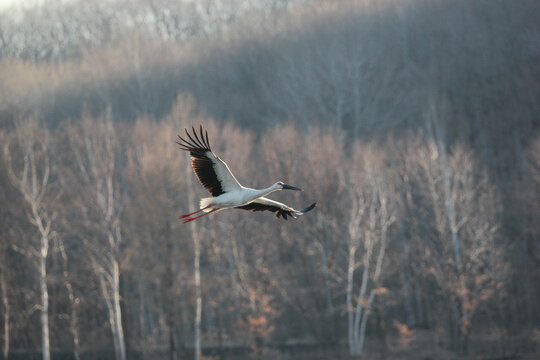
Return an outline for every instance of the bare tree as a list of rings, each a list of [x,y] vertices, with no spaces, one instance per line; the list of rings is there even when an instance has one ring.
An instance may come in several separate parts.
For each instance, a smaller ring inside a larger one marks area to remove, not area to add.
[[[383,161],[378,156],[373,148],[363,148],[357,147],[355,153],[357,157],[353,160],[354,164],[360,161],[365,165],[360,169],[356,170],[356,176],[348,176],[351,180],[351,193],[350,197],[351,205],[350,217],[348,225],[349,234],[347,251],[348,255],[346,296],[348,321],[349,354],[358,356],[362,354],[368,317],[371,313],[375,296],[387,292],[381,285],[381,278],[388,239],[388,229],[395,221],[397,208],[392,191],[389,173],[382,168]],[[361,269],[361,277],[358,295],[354,296],[354,276],[357,269]],[[358,262],[356,258],[357,251],[363,251]]]
[[[121,226],[122,194],[120,187],[118,162],[119,150],[119,140],[109,112],[105,115],[96,119],[88,117],[81,120],[80,126],[74,126],[69,129],[70,148],[75,158],[76,179],[81,183],[80,193],[83,216],[91,235],[86,240],[86,244],[95,273],[99,281],[101,293],[105,301],[116,354],[117,360],[125,360],[126,356],[125,343],[120,303],[120,265],[119,261],[122,239]]]
[[[21,195],[25,202],[27,219],[38,231],[40,239],[38,244],[31,243],[24,251],[37,268],[39,276],[40,312],[40,317],[42,341],[42,355],[44,360],[50,360],[49,317],[49,296],[47,282],[47,259],[51,237],[53,236],[52,227],[55,215],[47,201],[47,197],[51,202],[51,154],[50,141],[48,132],[40,127],[37,117],[33,116],[26,119],[21,119],[16,122],[14,140],[4,143],[4,154],[8,176],[13,185]]]
[[[308,228],[311,240],[307,242],[307,249],[301,253],[310,253],[319,254],[319,259],[313,259],[314,263],[312,273],[318,279],[322,279],[323,288],[320,280],[313,281],[317,285],[313,293],[322,295],[324,299],[324,313],[319,320],[330,325],[321,329],[322,340],[331,342],[338,341],[338,317],[339,301],[335,299],[342,291],[342,282],[341,263],[338,259],[341,240],[346,237],[347,231],[343,219],[347,217],[348,209],[342,206],[343,202],[347,201],[348,189],[347,179],[350,175],[358,178],[359,174],[349,175],[347,167],[347,158],[343,148],[344,144],[344,136],[339,134],[339,128],[324,132],[320,127],[312,126],[308,128],[306,136],[299,136],[302,140],[299,153],[302,160],[298,165],[302,172],[302,179],[297,181],[306,189],[310,189],[309,196],[322,202],[314,216],[303,219],[303,223],[309,222],[306,226],[295,227],[299,232],[298,236]],[[332,194],[332,200],[328,199],[328,194]],[[312,311],[317,308],[312,307]]]
[[[159,124],[155,124],[143,119],[138,120],[133,129],[130,143],[127,147],[126,177],[130,188],[130,195],[124,216],[126,220],[124,228],[130,239],[130,247],[125,254],[130,266],[125,268],[139,279],[143,291],[139,298],[145,305],[141,304],[136,309],[138,322],[133,326],[140,328],[141,337],[140,344],[148,348],[164,339],[159,336],[168,336],[169,359],[185,358],[185,334],[180,323],[181,313],[179,303],[187,302],[187,285],[184,280],[187,276],[187,264],[192,258],[187,250],[189,239],[177,236],[186,228],[177,220],[178,204],[187,201],[183,190],[187,176],[180,176],[185,170],[185,159],[179,152],[175,142],[176,130],[172,117]],[[158,287],[159,291],[149,290],[150,286]],[[151,316],[158,318],[152,321]],[[146,313],[146,318],[140,315]]]
[[[433,276],[445,296],[450,316],[449,333],[451,342],[461,350],[466,351],[472,318],[478,308],[484,304],[502,284],[506,261],[501,250],[496,245],[497,232],[499,225],[499,203],[494,186],[490,183],[488,174],[478,164],[471,151],[461,146],[448,147],[443,129],[439,119],[442,110],[432,101],[428,113],[428,130],[429,138],[409,155],[418,168],[410,167],[410,173],[416,180],[419,201],[426,201],[417,205],[425,217],[423,226],[417,236],[426,236],[431,233],[429,242],[423,242],[425,271]]]
[[[201,285],[201,270],[200,266],[201,252],[201,235],[196,222],[191,222],[190,227],[193,243],[194,258],[193,267],[193,278],[195,290],[195,313],[193,327],[194,325],[194,356],[195,360],[200,360],[202,356],[201,329],[202,313],[203,305]],[[179,133],[182,129],[182,125],[188,124],[189,121],[197,120],[202,121],[196,112],[196,105],[193,98],[180,95],[177,100],[174,111],[181,114],[175,121]],[[193,178],[192,170],[190,161],[186,161],[184,170],[187,178],[186,186],[188,195],[187,199],[189,203],[189,212],[194,212],[197,205],[197,200],[195,196],[195,184]]]

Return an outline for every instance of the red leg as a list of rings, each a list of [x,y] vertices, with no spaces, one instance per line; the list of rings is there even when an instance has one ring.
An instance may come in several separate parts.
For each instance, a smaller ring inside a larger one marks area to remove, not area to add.
[[[212,205],[209,205],[205,207],[190,213],[179,216],[180,219],[182,219],[190,216],[206,209],[210,207]]]
[[[189,217],[185,219],[184,220],[183,222],[184,224],[192,221],[204,216],[212,213],[218,210],[219,209],[214,209],[210,211],[201,215],[193,217]]]

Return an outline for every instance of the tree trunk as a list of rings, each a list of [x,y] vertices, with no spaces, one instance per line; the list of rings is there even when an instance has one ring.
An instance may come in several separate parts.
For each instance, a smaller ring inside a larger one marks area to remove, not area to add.
[[[361,356],[365,340],[365,335],[367,323],[373,304],[376,293],[375,291],[379,285],[379,280],[381,273],[386,248],[387,232],[390,221],[387,210],[387,204],[385,194],[379,189],[378,195],[381,206],[379,215],[381,224],[380,245],[377,256],[373,278],[373,286],[369,292],[369,296],[366,304],[361,304],[367,293],[367,285],[369,280],[370,260],[374,250],[374,239],[372,239],[373,233],[369,230],[365,232],[365,239],[366,243],[365,248],[363,276],[359,297],[355,322],[355,344],[354,355]],[[370,211],[370,229],[375,229],[376,225],[376,220],[373,212]],[[362,305],[365,305],[363,310]]]
[[[346,301],[347,303],[348,327],[348,332],[349,354],[353,356],[354,350],[354,326],[353,328],[354,320],[354,313],[352,301],[352,296],[354,281],[355,253],[356,248],[353,246],[349,246],[349,255],[347,277]]]
[[[196,303],[196,309],[194,322],[195,330],[194,346],[195,348],[195,360],[200,360],[202,355],[201,344],[201,329],[202,307],[201,283],[200,272],[200,241],[197,233],[193,230],[194,252],[194,279],[195,283]],[[193,229],[196,225],[192,225]]]
[[[41,312],[40,316],[42,337],[42,356],[43,360],[50,360],[50,349],[48,315],[48,300],[47,277],[46,261],[48,250],[48,239],[42,236],[41,239],[41,249],[39,261],[40,261],[40,286],[41,308]]]
[[[365,297],[367,288],[369,269],[369,261],[366,263],[364,263],[364,268],[362,276],[362,280],[359,292],[358,297],[355,316],[354,329],[354,342],[355,346],[353,355],[361,355],[358,352],[359,346],[358,346],[360,339],[360,324],[366,310],[363,306],[363,301]]]
[[[67,279],[68,276],[66,270],[64,273],[65,281],[65,285],[67,289],[71,305],[70,327],[70,331],[73,337],[73,342],[74,348],[73,353],[75,360],[80,360],[80,341],[78,324],[77,317],[77,313],[78,299],[75,298],[73,290],[71,283]]]
[[[177,326],[176,327],[177,313],[175,310],[175,302],[173,298],[174,294],[174,275],[173,262],[172,258],[174,257],[173,251],[173,246],[171,234],[171,223],[167,220],[164,228],[165,248],[164,259],[165,257],[165,275],[163,291],[162,290],[165,308],[164,310],[167,321],[167,326],[169,333],[169,360],[176,360],[178,357],[178,352],[176,348],[176,343],[175,339]]]
[[[118,263],[115,258],[113,261],[112,287],[113,297],[113,304],[114,328],[116,342],[115,347],[116,356],[118,360],[126,360],[126,353],[124,336],[121,315],[120,299],[119,274],[119,270]]]
[[[2,303],[4,311],[3,341],[2,356],[2,360],[8,360],[10,339],[9,340],[10,331],[9,325],[10,319],[10,307],[7,292],[6,280],[1,268],[0,269],[0,289],[2,296]]]
[[[78,322],[78,309],[79,299],[75,296],[71,282],[69,277],[68,264],[67,265],[68,260],[67,253],[62,238],[59,238],[58,240],[60,252],[63,262],[63,273],[64,285],[66,288],[71,307],[71,311],[69,325],[69,329],[71,334],[73,338],[73,356],[76,360],[80,360],[80,338]]]
[[[365,334],[367,322],[368,318],[370,314],[372,305],[375,295],[374,291],[372,290],[371,289],[368,302],[363,314],[359,335],[356,351],[356,355],[360,356],[362,354],[363,348],[365,341]]]
[[[111,331],[113,336],[113,340],[115,351],[115,356],[116,360],[126,360],[125,344],[121,316],[119,285],[119,275],[118,264],[115,258],[109,253],[110,268],[108,273],[103,272],[99,276],[100,287],[102,292],[103,298],[105,299]]]
[[[194,247],[194,276],[196,303],[194,326],[194,352],[195,360],[200,360],[202,355],[201,344],[201,329],[202,307],[201,282],[200,269],[200,239],[196,224],[192,221],[190,224]],[[188,199],[190,212],[194,211],[194,205],[195,201],[193,191],[188,191]],[[191,174],[191,169],[188,161],[186,164],[186,171]],[[189,179],[189,188],[192,188],[192,181]]]

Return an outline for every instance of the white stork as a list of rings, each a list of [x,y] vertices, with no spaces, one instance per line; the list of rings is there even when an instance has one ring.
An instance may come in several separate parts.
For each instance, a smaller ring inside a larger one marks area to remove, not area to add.
[[[187,140],[178,135],[180,148],[190,152],[192,167],[201,184],[211,193],[212,197],[200,199],[200,210],[180,216],[184,224],[214,212],[225,209],[234,208],[251,211],[263,211],[268,210],[276,213],[277,218],[282,217],[286,220],[288,216],[295,218],[313,209],[317,203],[314,203],[302,210],[296,210],[284,204],[264,197],[273,192],[285,189],[302,191],[302,189],[289,185],[279,181],[267,188],[259,190],[245,187],[240,184],[234,176],[225,162],[212,152],[209,144],[207,131],[203,131],[201,124],[199,135],[193,126],[191,135],[186,128]],[[202,211],[203,215],[192,216]]]

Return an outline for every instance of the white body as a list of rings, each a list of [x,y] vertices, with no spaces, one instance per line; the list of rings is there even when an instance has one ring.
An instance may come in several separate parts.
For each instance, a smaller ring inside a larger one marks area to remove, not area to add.
[[[263,197],[275,191],[282,190],[278,182],[270,187],[260,190],[244,187],[240,185],[237,189],[224,193],[216,197],[202,198],[200,202],[200,207],[203,211],[208,212],[214,209],[219,210],[241,206],[248,204],[258,199],[262,201],[274,202],[271,200]]]

